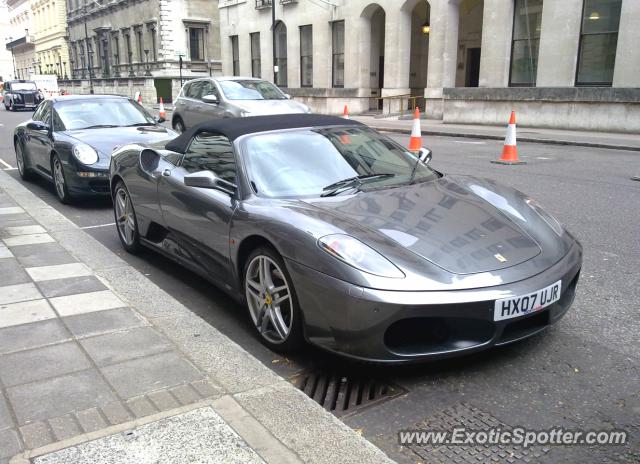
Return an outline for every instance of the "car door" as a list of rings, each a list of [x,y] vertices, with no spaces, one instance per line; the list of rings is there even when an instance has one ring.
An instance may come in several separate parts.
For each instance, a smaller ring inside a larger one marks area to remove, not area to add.
[[[183,113],[182,111],[183,121],[188,129],[199,122],[199,107],[203,104],[200,100],[200,88],[203,81],[194,81],[185,88],[183,103]]]
[[[189,174],[205,170],[209,170],[221,178],[230,182],[236,183],[236,161],[232,145],[226,137],[217,134],[201,133],[192,140],[189,148],[178,165],[160,178],[158,186],[158,197],[165,226],[179,246],[178,256],[207,275],[224,284],[231,285],[229,236],[231,220],[237,205],[236,196],[214,189],[189,187],[184,184],[184,177]]]
[[[201,83],[199,90],[199,94],[198,98],[201,104],[196,106],[197,118],[199,123],[214,119],[222,118],[224,114],[224,109],[221,102],[219,93],[215,84],[212,81],[206,80]],[[218,100],[218,103],[208,103],[203,100],[204,96],[215,95]]]
[[[51,101],[44,101],[38,108],[32,117],[32,121],[46,124],[48,129],[37,129],[28,125],[25,130],[25,148],[28,154],[30,165],[48,174],[51,174],[50,157],[53,144],[52,137],[52,105]]]

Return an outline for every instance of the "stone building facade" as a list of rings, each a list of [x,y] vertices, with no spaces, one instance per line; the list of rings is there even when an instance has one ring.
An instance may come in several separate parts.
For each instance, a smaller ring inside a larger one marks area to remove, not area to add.
[[[161,95],[165,102],[170,102],[178,94],[182,80],[214,74],[221,74],[217,2],[208,0],[66,0],[68,37],[71,64],[70,81],[63,83],[71,93],[88,93],[92,87],[95,93],[110,93],[132,95],[136,91],[142,91],[144,102],[155,102]]]
[[[69,56],[66,39],[66,6],[63,1],[49,0],[31,0],[30,5],[34,32],[35,60],[33,64],[34,73],[41,74],[56,74],[60,79],[69,75]]]
[[[7,0],[7,4],[9,21],[9,29],[5,33],[5,37],[6,49],[11,52],[14,66],[14,70],[12,78],[21,79],[28,79],[30,75],[34,72],[33,64],[35,60],[35,49],[32,22],[32,13],[29,0]]]
[[[337,113],[347,104],[352,112],[382,111],[396,113],[418,103],[430,118],[459,123],[505,124],[512,108],[518,112],[518,122],[529,126],[640,132],[640,47],[634,46],[640,39],[640,0],[219,0],[222,62],[224,74],[252,75],[274,80],[290,94],[322,112]],[[272,2],[275,2],[275,54],[272,45]]]

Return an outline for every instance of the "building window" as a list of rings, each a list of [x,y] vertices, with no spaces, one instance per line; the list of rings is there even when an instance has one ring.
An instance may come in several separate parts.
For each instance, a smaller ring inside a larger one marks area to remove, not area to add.
[[[344,21],[337,21],[332,23],[332,83],[333,87],[344,87],[344,38],[345,26]]]
[[[276,79],[276,85],[283,87],[287,87],[288,84],[287,79],[287,30],[285,24],[282,22],[278,22],[275,29],[276,39],[276,61],[275,65],[277,66]]]
[[[622,0],[584,0],[581,34],[578,61],[576,85],[607,86],[612,86]]]
[[[126,47],[128,64],[129,63],[130,65],[132,62],[132,52],[130,34],[126,32],[125,37]]]
[[[536,86],[536,80],[540,37],[542,18],[543,0],[516,0],[515,4],[512,47],[511,52],[510,86]]]
[[[239,48],[238,37],[239,36],[235,35],[230,37],[231,41],[232,53],[232,63],[233,67],[232,72],[234,76],[240,76],[240,71],[239,67],[240,63],[239,58]]]
[[[251,57],[251,67],[252,77],[257,78],[261,78],[261,61],[260,38],[260,32],[250,33]]]
[[[306,25],[304,26],[300,26],[300,69],[301,87],[313,87],[313,50],[312,25]]]
[[[137,40],[138,56],[138,60],[140,63],[144,62],[144,51],[143,34],[141,29],[139,29],[135,31],[135,32]]]
[[[189,27],[189,39],[190,61],[204,61],[204,29],[201,27]]]

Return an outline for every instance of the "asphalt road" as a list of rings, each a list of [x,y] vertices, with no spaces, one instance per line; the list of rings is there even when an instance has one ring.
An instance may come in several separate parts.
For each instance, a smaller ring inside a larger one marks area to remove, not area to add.
[[[84,201],[69,207],[58,203],[51,185],[41,180],[24,185],[206,320],[286,378],[313,369],[342,375],[381,379],[407,390],[405,394],[345,416],[344,421],[402,463],[449,461],[446,452],[467,462],[529,458],[534,462],[640,462],[640,271],[640,183],[630,180],[630,175],[640,175],[640,153],[564,146],[519,144],[520,157],[529,163],[521,166],[502,166],[488,163],[500,154],[501,142],[462,138],[432,137],[423,142],[434,151],[433,167],[444,172],[490,177],[523,190],[539,201],[580,239],[585,249],[585,260],[574,306],[563,320],[545,333],[518,344],[451,361],[400,368],[354,365],[310,348],[290,360],[274,354],[258,343],[243,309],[205,281],[150,251],[136,257],[122,252],[114,226],[110,202]],[[426,454],[425,450],[398,446],[397,431],[418,428],[427,420],[432,427],[442,426],[442,410],[454,411],[454,419],[476,425],[494,420],[503,425],[545,429],[558,426],[568,429],[623,429],[630,433],[627,446],[536,447],[526,455],[498,447],[480,449],[484,456],[475,456],[471,448],[440,448]],[[12,131],[15,124],[30,117],[30,113],[8,113],[3,108],[0,112],[0,165],[18,179],[12,143]],[[406,144],[408,136],[391,136]]]

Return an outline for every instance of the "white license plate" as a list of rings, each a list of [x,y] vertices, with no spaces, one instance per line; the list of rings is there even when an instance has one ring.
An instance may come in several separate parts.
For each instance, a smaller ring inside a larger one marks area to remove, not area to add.
[[[532,293],[515,297],[496,300],[494,308],[494,321],[504,320],[517,317],[536,312],[552,304],[560,299],[561,291],[561,281],[557,281],[556,283]]]

